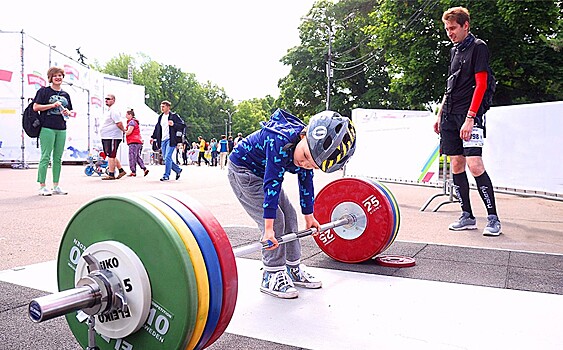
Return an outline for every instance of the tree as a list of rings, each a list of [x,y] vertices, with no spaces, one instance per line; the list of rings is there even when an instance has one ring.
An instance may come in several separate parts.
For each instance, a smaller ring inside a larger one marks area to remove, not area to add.
[[[233,138],[240,132],[245,136],[261,128],[260,121],[267,121],[274,110],[274,98],[268,95],[264,98],[260,99],[259,98],[242,101],[237,105],[237,112],[233,116]]]
[[[369,29],[376,39],[373,43],[384,48],[392,78],[390,88],[398,105],[404,105],[397,97],[402,96],[409,107],[418,107],[430,101],[439,101],[442,95],[446,76],[451,44],[444,33],[441,17],[444,10],[453,6],[466,6],[471,12],[471,32],[487,42],[491,55],[491,65],[498,81],[497,91],[494,100],[494,105],[550,101],[560,99],[563,95],[561,88],[563,55],[557,55],[541,37],[553,37],[557,35],[558,24],[561,20],[561,10],[557,5],[558,1],[511,1],[507,0],[487,1],[452,1],[448,0],[434,1],[397,1],[385,0],[372,16],[375,21]]]
[[[102,72],[118,77],[125,79],[128,79],[128,69],[130,65],[134,65],[135,63],[133,56],[121,53],[116,57],[109,60],[105,65],[102,70]]]
[[[301,45],[293,48],[282,58],[282,62],[292,66],[290,74],[280,81],[281,99],[282,104],[298,114],[312,115],[325,109],[327,85],[326,66],[328,59],[328,45],[331,44],[331,55],[330,108],[348,116],[353,108],[384,108],[389,106],[389,79],[382,51],[378,48],[370,46],[371,36],[365,29],[370,23],[370,15],[378,5],[378,1],[358,0],[349,0],[335,3],[322,1],[316,3],[300,26]]]
[[[199,135],[203,136],[207,139],[218,136],[222,132],[223,120],[220,110],[222,108],[234,108],[232,101],[226,94],[224,89],[210,82],[200,85],[194,73],[186,73],[174,66],[159,64],[143,54],[138,54],[136,58],[130,55],[120,54],[119,56],[108,61],[105,66],[97,68],[102,72],[126,79],[130,65],[133,70],[133,83],[145,86],[146,104],[156,112],[160,114],[160,103],[164,100],[171,101],[172,110],[180,115],[186,123],[187,127],[186,134],[188,140],[196,140]]]
[[[303,21],[300,27],[301,44],[289,50],[282,59],[283,63],[291,66],[290,73],[279,81],[281,105],[296,113],[310,115],[324,108],[326,89],[325,64],[327,60],[327,29],[332,33],[332,81],[331,108],[346,114],[353,108],[398,108],[415,109],[430,108],[431,103],[440,101],[444,91],[451,43],[445,34],[441,17],[444,10],[454,6],[465,6],[471,11],[471,32],[486,41],[491,53],[491,66],[499,83],[493,104],[501,105],[562,100],[563,56],[557,50],[561,49],[562,8],[559,0],[543,1],[521,0],[456,1],[448,0],[381,0],[377,1],[343,0],[333,3],[322,0],[316,3],[307,15],[311,20]]]
[[[288,50],[288,52],[281,60],[284,64],[292,66],[289,75],[279,81],[280,93],[280,104],[293,114],[313,114],[324,109],[326,90],[326,79],[325,66],[328,47],[328,32],[332,30],[331,25],[331,19],[328,15],[333,4],[325,0],[317,2],[307,15],[308,20],[304,20],[299,28],[301,41],[301,45]]]

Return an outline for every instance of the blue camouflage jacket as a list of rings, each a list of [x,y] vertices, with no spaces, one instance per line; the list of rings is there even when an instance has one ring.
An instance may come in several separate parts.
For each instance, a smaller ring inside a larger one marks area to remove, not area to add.
[[[249,169],[257,176],[264,179],[264,201],[263,205],[264,211],[263,217],[269,219],[275,219],[279,201],[279,197],[285,173],[290,172],[298,175],[301,212],[306,215],[313,213],[314,196],[313,177],[313,170],[304,169],[296,166],[293,162],[295,146],[300,140],[300,133],[306,126],[300,119],[283,110],[279,109],[272,114],[270,121],[262,123],[262,128],[249,135],[239,142],[232,152],[228,159],[235,165]]]

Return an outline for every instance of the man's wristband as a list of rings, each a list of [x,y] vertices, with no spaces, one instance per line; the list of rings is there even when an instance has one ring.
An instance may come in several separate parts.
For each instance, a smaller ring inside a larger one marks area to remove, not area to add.
[[[474,121],[475,117],[476,116],[467,115],[466,118],[469,119],[473,119]]]

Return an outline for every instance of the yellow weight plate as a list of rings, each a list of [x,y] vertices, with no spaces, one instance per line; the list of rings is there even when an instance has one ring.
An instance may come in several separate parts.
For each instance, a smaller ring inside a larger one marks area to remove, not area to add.
[[[208,318],[210,297],[209,289],[210,287],[205,262],[198,244],[189,228],[177,213],[165,204],[157,199],[147,194],[138,193],[132,195],[136,196],[154,207],[164,215],[176,230],[184,243],[190,257],[194,269],[198,293],[198,308],[195,328],[186,348],[187,349],[193,349],[197,344],[202,335]]]

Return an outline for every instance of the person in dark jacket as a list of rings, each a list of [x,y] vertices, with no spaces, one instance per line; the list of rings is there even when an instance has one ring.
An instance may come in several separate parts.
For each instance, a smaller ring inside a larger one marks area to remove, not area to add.
[[[160,114],[151,138],[151,142],[156,142],[160,145],[161,153],[164,159],[165,167],[165,171],[161,181],[168,181],[172,169],[176,174],[176,180],[179,180],[182,170],[179,165],[173,162],[172,156],[177,144],[176,132],[184,130],[185,124],[178,114],[170,111],[171,103],[165,99],[160,105],[162,114]]]

